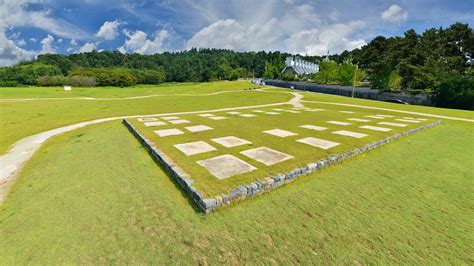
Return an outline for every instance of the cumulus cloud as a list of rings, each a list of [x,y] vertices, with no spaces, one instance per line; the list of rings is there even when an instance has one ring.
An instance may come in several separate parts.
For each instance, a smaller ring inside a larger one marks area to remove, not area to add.
[[[40,50],[39,54],[49,54],[56,53],[56,51],[54,47],[53,48],[54,37],[49,34],[41,41],[42,48],[41,46],[41,52]]]
[[[347,50],[358,48],[366,44],[363,39],[353,37],[358,31],[366,26],[362,21],[352,21],[345,23],[337,23],[329,24],[321,19],[316,13],[313,7],[309,5],[300,5],[291,8],[286,14],[278,18],[272,17],[261,23],[256,22],[248,24],[245,20],[227,19],[219,20],[203,28],[187,41],[186,48],[189,49],[193,47],[202,48],[221,48],[242,51],[250,50],[254,51],[263,50],[281,50],[296,53],[312,55],[325,55],[329,51],[332,53],[338,53]]]
[[[92,43],[88,43],[90,42],[86,43],[80,48],[78,52],[80,53],[89,52],[90,52],[97,49],[96,44]]]
[[[34,58],[35,54],[34,52],[28,51],[17,46],[13,41],[8,39],[4,32],[0,31],[0,66],[9,66],[17,63],[21,61],[25,61],[30,60]]]
[[[123,23],[117,20],[113,20],[115,21],[107,21],[101,26],[99,30],[95,35],[97,37],[102,38],[106,40],[114,40],[118,35],[118,27],[123,24]]]
[[[392,23],[401,23],[407,20],[408,16],[408,12],[403,10],[399,5],[393,4],[386,10],[382,12],[381,16],[384,21]]]
[[[124,34],[128,37],[123,45],[117,49],[123,53],[136,53],[148,55],[163,52],[163,45],[165,40],[168,36],[168,30],[161,30],[156,33],[153,39],[148,39],[148,35],[144,32],[139,30],[134,32],[124,31]]]

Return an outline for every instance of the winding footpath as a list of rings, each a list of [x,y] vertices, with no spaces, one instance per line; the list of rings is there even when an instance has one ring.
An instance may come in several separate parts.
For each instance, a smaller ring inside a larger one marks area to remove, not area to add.
[[[207,113],[240,110],[285,105],[292,105],[295,107],[299,107],[303,105],[299,102],[304,96],[298,93],[290,93],[293,94],[293,98],[287,102],[283,102],[259,105],[235,107],[197,111],[181,112],[141,115],[121,116],[97,119],[78,123],[39,133],[22,139],[16,142],[8,152],[0,157],[0,203],[2,203],[6,197],[11,186],[22,167],[48,139],[57,135],[77,129],[90,125],[127,118],[150,117],[174,115],[181,115]]]

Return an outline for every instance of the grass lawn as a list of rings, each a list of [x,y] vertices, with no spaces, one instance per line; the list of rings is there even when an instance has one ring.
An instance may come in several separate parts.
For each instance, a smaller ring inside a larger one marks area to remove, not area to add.
[[[256,116],[245,118],[237,114],[229,114],[225,112],[216,112],[211,114],[228,118],[224,120],[213,120],[208,117],[202,117],[197,114],[179,115],[179,119],[186,119],[189,123],[175,125],[161,118],[166,125],[148,127],[137,119],[128,119],[143,136],[152,141],[194,180],[194,186],[203,193],[204,197],[214,197],[222,193],[228,194],[231,189],[268,177],[287,172],[333,154],[341,154],[370,143],[435,121],[430,119],[414,123],[397,121],[405,116],[397,116],[380,119],[366,117],[378,114],[391,116],[386,112],[377,112],[373,110],[349,108],[338,106],[325,106],[325,109],[316,109],[316,112],[310,111],[322,106],[317,104],[308,104],[309,111],[303,109],[294,114],[287,111],[293,111],[292,105],[287,105],[239,110],[242,114],[252,114]],[[258,169],[246,173],[233,176],[220,180],[196,162],[228,154],[233,155]],[[268,166],[240,153],[258,147],[266,147],[294,157]],[[215,148],[215,150],[188,156],[174,146],[197,141],[203,141]],[[313,137],[339,143],[339,145],[328,149],[324,149],[297,142],[298,139]],[[232,147],[225,147],[211,140],[229,136],[234,136],[252,143]],[[180,129],[186,134],[162,137],[158,137],[154,130]],[[298,135],[283,137],[274,136],[262,132],[274,129],[282,129]],[[192,125],[201,125],[210,126],[212,130],[191,133],[184,128]],[[368,135],[361,138],[338,135],[330,132],[341,130],[360,133]],[[383,132],[360,128],[365,125],[376,126],[391,129],[387,132]],[[299,127],[307,124],[328,128],[320,131]],[[400,127],[385,125],[379,125],[380,122],[392,122],[406,126]],[[335,125],[326,122],[332,120],[349,123],[349,125]],[[369,122],[352,121],[347,118],[355,118],[368,120]]]
[[[128,115],[151,114],[171,112],[189,111],[262,104],[287,101],[293,96],[289,94],[279,93],[266,93],[261,97],[262,92],[254,91],[243,91],[251,85],[245,82],[215,82],[222,86],[223,90],[217,90],[213,92],[228,90],[227,83],[233,89],[239,89],[240,91],[208,96],[193,97],[185,96],[169,96],[127,100],[101,101],[77,100],[52,100],[9,102],[0,102],[1,115],[0,120],[1,133],[0,140],[0,154],[5,152],[9,146],[22,138],[48,130],[75,123],[100,118]],[[165,87],[160,92],[168,94],[177,90],[172,87]],[[132,87],[126,96],[133,96],[135,91]],[[110,89],[101,89],[101,94]],[[191,90],[195,87],[182,86]],[[197,84],[196,88],[200,88],[202,85]],[[24,88],[14,88],[20,91]],[[186,93],[185,89],[179,92]],[[210,92],[208,88],[203,90]]]
[[[6,200],[0,207],[0,261],[4,264],[66,264],[128,263],[181,264],[199,263],[296,264],[474,264],[474,235],[471,230],[474,219],[474,171],[472,167],[474,155],[473,123],[443,120],[443,124],[401,139],[345,161],[341,164],[299,178],[294,182],[268,193],[254,197],[207,215],[198,212],[171,179],[157,167],[141,145],[118,120],[86,127],[51,138],[24,167]],[[218,95],[207,98],[150,98],[150,103],[141,100],[117,101],[110,107],[102,110],[104,102],[81,109],[74,101],[64,102],[59,100],[37,107],[42,101],[11,106],[1,102],[2,153],[13,141],[5,138],[19,138],[69,123],[119,114],[159,113],[189,110],[199,110],[287,101],[290,95],[277,93],[242,92]],[[403,105],[307,93],[305,100],[341,102],[469,118],[472,112]],[[385,113],[377,111],[346,107],[342,109],[360,112]],[[335,107],[314,104],[336,116]],[[239,124],[237,118],[227,121],[231,130]],[[301,122],[293,116],[290,122],[277,127],[289,126]]]

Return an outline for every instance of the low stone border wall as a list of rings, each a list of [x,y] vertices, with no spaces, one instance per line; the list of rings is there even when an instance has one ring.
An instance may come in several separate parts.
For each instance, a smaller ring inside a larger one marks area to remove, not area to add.
[[[161,165],[192,199],[201,210],[207,213],[225,205],[229,205],[231,201],[240,200],[269,191],[287,183],[291,182],[300,176],[311,173],[323,168],[340,162],[355,155],[378,147],[398,139],[404,136],[441,124],[441,121],[434,122],[417,128],[411,129],[371,143],[342,154],[338,154],[330,155],[326,158],[308,164],[300,168],[294,169],[286,173],[280,174],[270,177],[266,177],[262,179],[246,185],[241,185],[230,190],[228,194],[222,194],[212,198],[203,198],[202,192],[197,191],[192,184],[193,180],[181,169],[177,166],[159,149],[152,142],[145,138],[124,118],[123,123],[144,146],[155,161]]]

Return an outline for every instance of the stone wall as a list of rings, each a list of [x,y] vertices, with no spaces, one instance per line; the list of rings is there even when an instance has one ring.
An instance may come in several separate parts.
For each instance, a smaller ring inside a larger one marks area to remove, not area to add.
[[[405,93],[391,93],[365,87],[356,87],[354,90],[354,97],[359,98],[383,101],[398,99],[414,105],[418,105],[431,106],[432,104],[431,95],[427,94],[421,94],[413,95]],[[348,97],[352,96],[352,86],[346,86],[322,84],[308,82],[273,80],[264,80],[265,84],[278,87],[289,88],[292,86],[297,90],[309,91],[327,94],[339,95]]]
[[[311,173],[323,168],[340,162],[355,155],[378,147],[410,134],[441,124],[440,121],[429,124],[413,129],[411,129],[371,143],[342,154],[337,154],[331,155],[326,158],[310,163],[302,167],[294,169],[286,173],[279,174],[271,177],[266,177],[249,184],[242,184],[230,190],[228,194],[222,194],[212,198],[203,198],[202,193],[196,190],[192,185],[193,181],[190,177],[170,160],[162,151],[155,147],[153,143],[145,138],[125,119],[123,122],[125,125],[144,146],[152,157],[181,187],[193,200],[201,210],[207,213],[223,206],[229,205],[233,201],[240,200],[269,191],[285,184],[291,182],[300,176]]]

